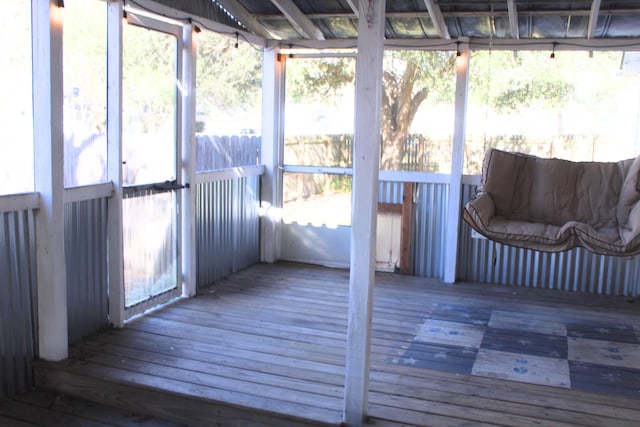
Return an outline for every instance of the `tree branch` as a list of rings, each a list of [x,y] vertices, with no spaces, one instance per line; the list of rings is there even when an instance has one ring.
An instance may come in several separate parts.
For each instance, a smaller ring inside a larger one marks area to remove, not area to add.
[[[428,98],[429,92],[429,88],[422,88],[419,92],[414,95],[411,101],[409,109],[407,116],[407,120],[412,123],[414,119],[421,104]]]

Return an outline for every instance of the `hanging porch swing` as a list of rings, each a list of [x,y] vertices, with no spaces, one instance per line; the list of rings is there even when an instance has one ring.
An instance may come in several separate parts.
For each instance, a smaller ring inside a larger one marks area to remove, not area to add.
[[[478,188],[476,197],[465,206],[463,216],[473,229],[491,240],[508,245],[547,252],[559,252],[580,246],[601,255],[630,256],[640,253],[640,157],[616,162],[576,162],[558,159],[547,159],[525,154],[489,149],[484,158],[481,184]]]

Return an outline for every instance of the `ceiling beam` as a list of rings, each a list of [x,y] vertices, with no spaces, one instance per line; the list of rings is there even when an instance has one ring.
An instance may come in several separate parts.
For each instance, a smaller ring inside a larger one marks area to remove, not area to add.
[[[434,0],[423,0],[426,6],[430,17],[441,39],[449,39],[451,38],[448,30],[441,10]]]
[[[236,0],[216,0],[216,2],[222,6],[232,17],[236,19],[250,31],[264,38],[274,38],[274,35],[269,32],[255,17]]]
[[[507,0],[507,3],[509,19],[511,35],[513,39],[519,39],[519,30],[518,17],[518,13],[516,5],[515,0]]]
[[[590,51],[611,50],[640,51],[640,37],[623,38],[611,38],[607,39],[601,38],[588,39],[584,38],[571,38],[525,39],[475,38],[468,41],[472,50],[516,50],[520,51],[537,50],[552,50],[554,41],[556,45],[556,51],[564,50],[573,51]],[[292,48],[301,49],[355,49],[357,45],[357,39],[351,38],[349,39],[330,39],[323,41],[296,39],[298,40],[273,41],[267,42],[267,48],[285,47],[291,43]],[[390,50],[406,49],[413,50],[456,50],[457,44],[453,39],[444,46],[442,40],[437,38],[421,39],[385,39],[385,49]],[[304,52],[299,54],[303,56]]]
[[[552,16],[557,15],[566,16],[568,15],[576,17],[581,16],[588,17],[590,14],[590,10],[586,10],[576,9],[569,12],[557,9],[541,10],[528,10],[518,9],[518,17],[541,16]],[[502,11],[452,11],[442,12],[443,18],[503,17],[508,17],[508,10]],[[315,20],[337,18],[352,19],[358,17],[352,12],[342,12],[340,13],[313,13],[307,14],[307,18]],[[386,18],[424,18],[430,16],[428,11],[410,12],[390,12],[386,13]],[[600,15],[621,16],[632,14],[640,14],[640,9],[600,9]],[[287,19],[284,16],[271,14],[255,14],[256,19],[281,20]]]
[[[359,14],[357,0],[346,0],[346,1],[357,18],[359,17]]]
[[[316,26],[293,2],[292,0],[270,0],[285,16],[298,33],[300,33],[304,38],[316,40],[324,40],[325,38],[321,31]]]
[[[135,5],[128,3],[127,8],[134,11],[148,12],[159,15],[170,20],[187,21],[190,19],[199,26],[207,30],[233,36],[235,32],[241,35],[242,39],[256,46],[262,47],[266,46],[266,41],[273,38],[258,35],[257,32],[252,32],[248,29],[240,31],[237,27],[215,21],[215,17],[208,18],[196,13],[177,9],[174,8],[156,0],[136,0]],[[235,21],[240,21],[236,17]],[[234,20],[234,17],[229,18]]]
[[[593,0],[590,11],[589,18],[587,33],[587,38],[589,39],[593,38],[596,28],[598,19],[600,12],[601,0]]]

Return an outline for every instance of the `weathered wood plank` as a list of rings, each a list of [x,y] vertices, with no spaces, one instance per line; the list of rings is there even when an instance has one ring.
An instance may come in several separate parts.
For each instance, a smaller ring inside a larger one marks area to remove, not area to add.
[[[300,357],[311,357],[311,360],[329,360],[339,364],[343,364],[344,351],[334,347],[308,342],[293,342],[283,339],[261,336],[253,336],[249,333],[235,332],[227,332],[203,327],[193,326],[186,335],[184,327],[176,326],[161,319],[147,319],[144,324],[140,322],[135,325],[135,329],[159,335],[177,337],[186,336],[193,339],[209,343],[262,351],[277,354],[285,348]]]
[[[287,378],[300,378],[310,382],[341,386],[344,381],[343,369],[339,366],[311,361],[280,355],[273,355],[237,349],[231,349],[227,351],[221,347],[202,345],[189,346],[187,342],[174,339],[161,339],[155,340],[137,336],[132,340],[124,340],[120,337],[111,341],[107,336],[103,335],[99,341],[86,342],[78,349],[80,357],[86,358],[86,352],[92,353],[103,352],[114,355],[125,354],[126,351],[138,351],[147,350],[152,352],[158,357],[170,356],[180,360],[195,361],[219,366],[246,370],[281,376]]]
[[[211,292],[194,299],[182,300],[130,323],[124,329],[107,331],[74,346],[71,361],[57,367],[44,382],[52,386],[63,380],[64,391],[116,406],[132,392],[134,402],[143,412],[179,422],[204,425],[207,415],[226,425],[304,425],[303,417],[335,425],[340,422],[340,404],[344,382],[348,279],[345,271],[289,264],[257,265],[212,286]],[[442,324],[442,331],[459,331],[472,326],[485,330],[486,348],[499,344],[520,351],[548,353],[554,350],[553,337],[563,336],[565,330],[591,340],[611,338],[632,347],[640,314],[624,298],[594,297],[584,298],[557,292],[463,284],[445,287],[430,279],[378,273],[373,311],[369,413],[373,425],[389,426],[406,425],[635,425],[640,416],[639,400],[597,383],[604,371],[583,363],[577,379],[587,391],[591,382],[594,392],[515,382],[470,375],[473,351],[455,353],[466,344],[456,338],[447,344],[428,341],[429,327]],[[440,364],[441,371],[392,362],[400,357],[439,362],[440,352],[450,350],[449,357]],[[640,381],[633,374],[620,383],[630,389]],[[536,348],[529,351],[519,337],[531,338]],[[616,376],[640,371],[613,367]]]
[[[440,399],[433,401],[421,397],[408,397],[384,393],[382,401],[377,393],[372,392],[371,405],[381,401],[381,408],[386,408],[390,413],[396,406],[404,411],[409,410],[415,414],[411,420],[403,419],[403,421],[418,425],[434,425],[436,416],[448,417],[460,420],[459,424],[463,424],[496,425],[494,424],[513,426],[540,426],[541,414],[530,416],[522,416],[511,413],[511,408],[507,407],[500,410],[500,416],[496,416],[496,411],[491,409],[469,406],[465,406],[463,402],[451,402]],[[554,426],[575,426],[576,422],[562,422],[554,419]],[[447,424],[452,423],[450,418]]]
[[[36,427],[37,425],[32,423],[21,420],[20,420],[3,415],[0,411],[0,424],[4,427]]]
[[[0,413],[5,417],[44,427],[50,427],[68,425],[81,425],[89,427],[107,427],[108,424],[88,419],[83,419],[72,415],[54,411],[34,405],[30,405],[16,400],[12,400],[4,402],[0,406]]]
[[[155,376],[161,378],[167,378],[214,388],[218,388],[262,396],[268,396],[279,401],[296,403],[313,406],[320,400],[327,409],[341,410],[342,385],[336,384],[316,383],[312,381],[246,369],[207,363],[164,355],[159,355],[153,352],[122,348],[112,354],[102,352],[89,355],[85,353],[84,362],[130,370]]]
[[[225,330],[233,330],[259,328],[268,331],[273,330],[286,332],[290,334],[303,334],[340,340],[344,340],[345,325],[335,324],[316,316],[294,316],[282,315],[284,310],[278,310],[278,314],[265,314],[256,312],[255,308],[238,305],[225,301],[225,309],[224,314],[220,313],[211,316],[211,320],[199,324]],[[378,316],[373,325],[373,337],[383,339],[398,341],[404,338],[411,339],[415,334],[415,327],[424,320],[424,316],[416,317],[408,321],[404,318],[396,320],[389,315],[389,319]],[[163,318],[167,320],[184,315],[184,319],[194,319],[195,315],[202,317],[207,315],[203,312],[195,311],[181,307],[173,307],[164,311]],[[246,314],[249,308],[254,316],[248,323]],[[333,313],[327,314],[335,320]]]
[[[375,365],[372,372],[372,382],[380,382],[408,392],[416,386],[442,393],[443,398],[451,399],[458,395],[470,398],[477,397],[491,399],[499,403],[508,402],[530,405],[533,412],[539,408],[551,408],[588,414],[595,416],[614,417],[624,420],[633,420],[638,415],[637,400],[611,395],[600,395],[574,390],[497,380],[477,376],[459,375],[452,375],[447,373],[404,366],[387,365]]]
[[[70,415],[79,419],[78,425],[85,425],[84,420],[96,421],[110,426],[131,427],[178,427],[175,423],[150,417],[141,416],[133,412],[125,411],[115,408],[97,404],[96,403],[70,397],[49,392],[38,391],[34,391],[29,393],[15,397],[13,400],[35,407],[39,410],[45,409],[52,414],[46,416],[42,419],[38,420],[38,424],[45,425],[49,419],[56,419],[58,413],[63,414]],[[0,425],[5,426],[4,421],[0,415]]]
[[[628,302],[628,298],[600,296],[561,292],[554,290],[530,288],[517,288],[484,284],[473,284],[457,283],[455,287],[444,287],[436,280],[417,277],[407,277],[400,281],[394,274],[378,273],[376,277],[378,291],[384,286],[384,294],[408,302],[415,298],[425,301],[435,295],[451,302],[461,298],[465,301],[481,304],[489,303],[506,307],[513,304],[514,300],[526,299],[528,304],[534,304],[535,311],[539,309],[552,313],[560,308],[586,315],[593,319],[595,313],[609,317],[619,318],[621,312],[640,321],[640,315],[635,304]],[[280,272],[276,269],[269,271],[268,266],[262,265],[240,273],[231,280],[226,280],[215,284],[216,287],[231,283],[240,291],[248,290],[253,291],[263,289],[267,283],[270,290],[273,286],[279,289],[282,284],[288,284],[291,289],[301,290],[308,289],[316,281],[316,291],[325,291],[329,289],[340,289],[348,278],[344,270],[326,269],[326,275],[319,284],[316,280],[319,273],[316,267],[311,267],[307,275],[297,264],[283,264],[287,269],[287,273]],[[237,287],[248,280],[261,286],[246,286],[241,289]],[[376,305],[379,299],[376,293]]]
[[[167,378],[104,366],[85,364],[61,364],[54,369],[42,369],[36,386],[46,389],[55,388],[60,392],[73,396],[86,398],[104,404],[159,417],[181,423],[198,426],[210,426],[212,422],[221,425],[237,425],[247,421],[251,425],[272,425],[295,426],[318,423],[316,425],[335,424],[336,414],[332,411],[291,403],[284,404],[269,398],[214,388]],[[252,407],[252,412],[245,410]]]
[[[343,354],[344,346],[344,327],[341,332],[326,332],[295,326],[295,322],[287,324],[278,324],[260,320],[260,315],[252,310],[253,318],[235,322],[220,318],[211,321],[203,319],[202,315],[198,318],[189,314],[183,315],[177,313],[173,314],[168,313],[174,309],[169,309],[157,314],[158,317],[171,322],[175,322],[174,326],[184,323],[183,327],[195,330],[195,326],[215,329],[217,335],[233,333],[253,334],[256,330],[260,331],[261,336],[282,340],[288,340],[292,342],[283,342],[278,346],[279,352],[293,344],[295,348],[299,347],[298,341],[313,345],[322,345],[322,353]],[[400,333],[375,333],[373,341],[377,348],[376,352],[380,352],[385,355],[398,345],[400,339],[409,341],[414,335],[414,331],[404,331]],[[163,330],[170,331],[170,326],[163,326]],[[205,332],[207,338],[214,334],[210,332]],[[234,345],[226,342],[227,348]],[[191,334],[192,339],[196,338]],[[225,311],[229,308],[225,306]]]

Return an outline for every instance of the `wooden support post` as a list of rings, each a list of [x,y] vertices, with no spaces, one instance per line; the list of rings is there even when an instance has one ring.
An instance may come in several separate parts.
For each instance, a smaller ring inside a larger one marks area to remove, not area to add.
[[[38,298],[38,323],[39,357],[54,361],[65,359],[68,355],[68,330],[66,272],[64,249],[64,142],[63,119],[63,10],[52,0],[32,0],[32,22],[33,106],[34,170],[35,191],[40,194],[40,206],[36,215],[36,247]]]
[[[410,262],[411,248],[411,243],[413,212],[413,196],[415,183],[410,182],[404,182],[403,186],[402,213],[401,222],[401,243],[400,266],[400,272],[403,274],[409,274],[411,270]]]
[[[265,172],[261,180],[261,222],[260,255],[261,261],[272,263],[280,259],[281,247],[281,220],[282,198],[282,174],[281,170],[283,155],[283,145],[284,141],[283,126],[284,98],[286,59],[279,54],[278,48],[263,52],[263,117],[262,121],[263,125],[261,153],[261,161],[265,167]]]
[[[107,130],[107,178],[113,183],[114,195],[108,200],[108,235],[109,245],[108,249],[109,265],[109,316],[111,324],[116,327],[122,327],[124,323],[124,290],[122,218],[122,47],[123,3],[118,0],[109,0],[107,4]]]
[[[347,425],[359,426],[365,421],[368,399],[371,329],[375,263],[379,160],[381,120],[382,71],[384,44],[385,0],[360,0],[359,5],[359,16],[368,16],[372,19],[358,19],[358,49],[356,66],[355,121],[354,144],[350,278],[345,387],[344,420]]]
[[[182,134],[180,140],[180,146],[181,160],[179,164],[181,173],[181,179],[180,184],[190,184],[181,193],[181,218],[182,222],[181,239],[181,247],[182,283],[182,295],[186,297],[195,296],[197,288],[196,235],[195,227],[196,205],[196,187],[194,182],[196,167],[196,141],[195,133],[196,111],[196,75],[197,47],[193,25],[184,25],[182,31],[182,64],[180,97],[181,101],[182,125]]]
[[[446,235],[444,282],[449,283],[454,283],[456,278],[458,243],[461,212],[461,192],[464,157],[464,147],[466,128],[466,115],[468,95],[468,87],[470,56],[468,40],[459,45],[461,55],[456,58],[456,82],[455,105],[455,115],[452,156],[452,166],[450,183]]]

